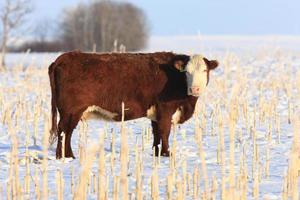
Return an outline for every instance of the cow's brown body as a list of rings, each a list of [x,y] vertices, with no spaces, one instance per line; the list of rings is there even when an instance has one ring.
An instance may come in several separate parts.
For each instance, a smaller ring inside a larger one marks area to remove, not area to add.
[[[197,97],[187,95],[187,86],[185,73],[181,72],[174,67],[174,62],[179,59],[186,64],[190,57],[185,55],[178,55],[166,52],[147,54],[119,54],[115,53],[111,54],[91,54],[76,52],[71,52],[61,55],[49,68],[49,74],[52,92],[52,133],[58,134],[58,142],[56,154],[57,158],[61,158],[61,132],[66,133],[65,146],[65,157],[74,157],[71,148],[71,137],[73,130],[83,116],[86,110],[91,106],[96,106],[110,113],[110,117],[115,121],[121,121],[121,103],[124,102],[126,110],[125,113],[125,120],[130,120],[147,116],[147,112],[153,106],[155,111],[152,123],[154,138],[153,146],[158,150],[158,146],[162,140],[162,155],[168,155],[168,139],[171,127],[173,114],[179,109],[181,114],[178,123],[183,123],[191,117],[194,111]],[[56,120],[56,108],[60,115],[60,120],[57,129]]]

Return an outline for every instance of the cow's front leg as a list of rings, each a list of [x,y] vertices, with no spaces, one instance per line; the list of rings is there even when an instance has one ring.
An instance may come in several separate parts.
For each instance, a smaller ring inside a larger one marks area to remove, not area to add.
[[[158,156],[159,150],[158,146],[160,143],[161,138],[159,134],[158,127],[158,125],[156,121],[151,121],[153,136],[153,147],[155,150],[155,156]]]
[[[158,132],[160,137],[162,141],[162,145],[161,154],[163,156],[169,156],[169,144],[168,139],[170,134],[171,126],[171,116],[165,116],[158,120],[157,122],[158,128]]]
[[[58,138],[57,143],[56,154],[56,158],[59,159],[62,157],[62,130],[59,126],[58,131],[58,135],[57,133]]]

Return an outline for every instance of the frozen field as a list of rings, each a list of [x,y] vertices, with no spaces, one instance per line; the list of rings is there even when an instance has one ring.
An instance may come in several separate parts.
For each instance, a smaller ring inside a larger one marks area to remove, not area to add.
[[[171,149],[175,157],[167,158],[163,157],[154,159],[152,155],[152,138],[150,120],[142,119],[125,122],[128,150],[128,163],[120,163],[121,142],[120,123],[109,123],[101,121],[91,121],[79,124],[73,133],[72,146],[76,160],[55,160],[55,144],[47,149],[47,140],[42,140],[49,127],[50,110],[50,90],[47,71],[48,65],[60,54],[8,54],[9,71],[0,73],[0,199],[38,199],[44,197],[51,199],[70,199],[74,198],[100,199],[101,195],[108,199],[124,199],[124,183],[128,181],[128,198],[133,199],[222,199],[286,199],[291,196],[299,200],[300,148],[300,129],[296,127],[300,116],[300,38],[268,38],[264,37],[250,38],[198,37],[190,37],[152,38],[148,51],[171,50],[175,52],[200,53],[211,59],[218,59],[221,65],[212,73],[206,93],[199,97],[197,111],[193,118],[184,124],[173,128],[170,138]],[[104,135],[104,139],[102,159],[98,159],[99,143]],[[127,170],[127,178],[121,177],[121,167]],[[88,165],[92,159],[91,170]],[[93,147],[94,143],[97,147],[97,152]],[[97,158],[92,161],[95,153]]]

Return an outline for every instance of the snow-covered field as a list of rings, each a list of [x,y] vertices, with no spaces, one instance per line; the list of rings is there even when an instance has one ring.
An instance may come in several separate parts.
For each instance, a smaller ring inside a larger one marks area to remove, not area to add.
[[[271,38],[203,37],[187,37],[152,38],[147,51],[169,50],[188,53],[200,53],[211,59],[219,59],[220,67],[211,76],[207,91],[198,100],[197,114],[185,124],[173,128],[170,138],[171,148],[176,156],[170,159],[164,157],[155,160],[152,155],[152,135],[149,120],[143,119],[125,122],[129,148],[127,168],[128,193],[130,198],[135,199],[141,195],[143,199],[156,199],[157,195],[162,199],[200,199],[204,196],[218,199],[222,196],[226,199],[284,199],[286,195],[298,198],[300,189],[299,181],[300,159],[299,140],[300,128],[296,129],[300,114],[300,44],[300,38]],[[77,192],[81,189],[78,184],[84,182],[80,176],[87,172],[88,181],[84,185],[87,199],[97,199],[105,186],[104,193],[108,199],[123,199],[121,187],[124,183],[120,178],[121,166],[120,162],[121,140],[120,131],[121,123],[110,123],[99,121],[90,121],[78,125],[72,136],[72,147],[77,160],[55,160],[55,144],[47,150],[43,144],[43,137],[49,126],[50,110],[50,89],[48,80],[47,67],[59,54],[32,54],[8,54],[9,70],[0,74],[0,195],[4,199],[17,198],[30,199],[46,197],[50,199],[70,199],[74,197],[81,198]],[[90,151],[93,144],[97,145],[104,134],[105,171],[99,170],[98,155],[89,172],[87,162],[94,156]],[[99,172],[104,175],[99,183]],[[137,177],[141,177],[141,183],[137,184]],[[137,191],[137,185],[142,186]]]

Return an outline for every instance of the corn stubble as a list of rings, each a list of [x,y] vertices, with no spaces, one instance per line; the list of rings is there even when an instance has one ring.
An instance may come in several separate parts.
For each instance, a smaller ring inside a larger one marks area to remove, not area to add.
[[[135,139],[131,129],[126,127],[124,116],[126,112],[126,104],[119,105],[123,115],[120,125],[120,141],[116,136],[117,130],[108,131],[108,128],[101,129],[98,141],[94,144],[88,146],[88,126],[86,122],[81,122],[79,132],[78,152],[81,169],[76,169],[72,166],[69,171],[71,178],[66,179],[64,168],[70,165],[65,160],[63,151],[63,158],[59,161],[49,161],[48,143],[49,127],[49,105],[44,106],[49,102],[49,96],[43,88],[49,83],[44,80],[45,70],[29,66],[25,71],[23,80],[18,76],[19,72],[16,68],[11,75],[18,82],[24,85],[24,90],[13,87],[5,86],[0,88],[0,118],[2,126],[7,127],[7,131],[0,134],[7,134],[11,139],[11,147],[7,180],[0,184],[1,198],[4,194],[7,199],[46,199],[50,198],[61,199],[110,199],[179,199],[205,199],[244,200],[250,198],[257,199],[266,198],[260,189],[260,183],[270,178],[272,166],[272,150],[278,145],[282,145],[282,138],[286,137],[286,133],[282,131],[282,125],[291,125],[293,132],[293,140],[288,157],[288,164],[283,177],[281,199],[299,200],[300,146],[299,104],[300,100],[300,73],[291,79],[291,74],[279,65],[275,72],[270,73],[263,79],[259,80],[250,78],[241,72],[246,66],[241,66],[239,59],[236,55],[228,53],[221,63],[222,73],[211,78],[207,93],[200,97],[194,116],[194,139],[189,138],[189,132],[175,125],[172,130],[170,151],[172,155],[168,158],[155,157],[151,149],[152,138],[150,125],[143,125],[141,134]],[[189,153],[184,152],[180,143],[187,140],[193,141],[197,151],[196,158],[197,162],[192,162],[189,158]],[[212,138],[217,141],[214,154],[207,154],[206,138]],[[42,150],[40,155],[30,150],[29,145],[37,146],[40,142]],[[145,159],[152,161],[150,175],[146,175],[145,166]],[[39,87],[33,87],[30,83],[35,75],[41,83]],[[18,133],[23,131],[26,135],[24,145],[18,138]],[[61,167],[53,171],[50,162],[61,162]],[[36,96],[35,101],[25,101],[29,93]],[[19,146],[25,145],[25,156],[20,156]],[[285,113],[279,111],[281,101],[287,102],[284,107]],[[136,140],[134,147],[128,144],[128,140]],[[25,170],[24,176],[20,176],[20,168]],[[264,58],[265,53],[261,53],[256,59]],[[210,156],[214,156],[215,160],[208,163]],[[216,165],[215,170],[211,170],[210,164]],[[55,184],[55,188],[49,189],[49,184]],[[236,66],[237,70],[233,71],[230,66]],[[116,145],[120,145],[120,150],[116,150]],[[110,150],[106,150],[105,146],[110,146]],[[262,132],[258,127],[265,127]],[[278,94],[284,95],[284,100]],[[255,94],[255,100],[250,98]],[[163,177],[160,170],[164,170]],[[70,187],[70,191],[65,190]]]

